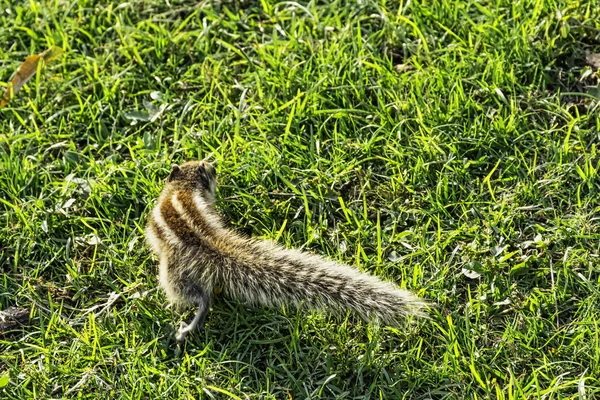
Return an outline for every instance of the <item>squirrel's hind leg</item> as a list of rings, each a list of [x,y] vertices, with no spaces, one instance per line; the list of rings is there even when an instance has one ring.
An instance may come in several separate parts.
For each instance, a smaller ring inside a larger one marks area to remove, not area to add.
[[[203,330],[206,317],[208,313],[209,309],[209,302],[207,301],[199,305],[198,311],[193,319],[189,325],[183,321],[181,321],[180,326],[175,337],[178,342],[184,341],[188,333],[189,333],[198,328],[198,330]]]
[[[192,321],[188,324],[182,321],[176,335],[176,340],[180,342],[184,340],[188,334],[196,329],[203,330],[205,321],[209,311],[210,305],[210,297],[205,290],[201,288],[196,284],[188,282],[181,282],[180,284],[182,293],[190,302],[197,305],[198,309]]]

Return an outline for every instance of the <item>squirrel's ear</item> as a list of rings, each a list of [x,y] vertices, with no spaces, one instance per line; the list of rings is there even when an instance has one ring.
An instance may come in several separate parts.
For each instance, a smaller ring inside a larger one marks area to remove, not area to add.
[[[178,165],[174,164],[172,167],[172,169],[168,177],[167,178],[167,182],[170,182],[177,178],[177,177],[181,171],[180,167]]]

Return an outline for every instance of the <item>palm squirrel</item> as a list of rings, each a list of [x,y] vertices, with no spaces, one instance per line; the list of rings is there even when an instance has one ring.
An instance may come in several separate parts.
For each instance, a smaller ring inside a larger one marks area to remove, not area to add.
[[[181,322],[176,338],[179,342],[198,326],[202,330],[209,308],[211,295],[215,288],[220,288],[224,294],[256,306],[274,306],[291,305],[297,307],[304,305],[315,308],[326,307],[338,311],[351,309],[365,320],[373,319],[397,327],[400,317],[411,315],[424,316],[422,309],[428,304],[411,293],[356,269],[307,252],[285,248],[271,241],[246,238],[227,228],[215,208],[216,170],[209,162],[193,161],[172,168],[157,204],[149,216],[146,229],[146,240],[159,258],[159,281],[170,302],[176,305],[195,304],[199,308],[191,323]]]

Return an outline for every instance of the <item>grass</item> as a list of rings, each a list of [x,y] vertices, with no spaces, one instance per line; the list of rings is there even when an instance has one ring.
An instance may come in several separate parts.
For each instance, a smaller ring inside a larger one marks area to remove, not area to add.
[[[551,399],[600,397],[600,269],[599,134],[598,77],[585,62],[586,52],[600,52],[600,2],[596,0],[345,1],[275,2],[271,0],[222,2],[140,1],[0,2],[0,77],[4,87],[25,57],[57,44],[67,51],[61,60],[47,65],[9,104],[0,115],[0,310],[14,305],[29,310],[29,323],[0,335],[0,398],[222,398]],[[430,320],[407,324],[405,329],[376,328],[350,317],[340,319],[324,313],[252,309],[229,299],[217,298],[205,331],[178,348],[172,334],[182,316],[168,308],[156,279],[156,263],[143,243],[143,223],[172,164],[206,157],[218,162],[220,209],[236,229],[330,256],[408,287],[436,304]]]

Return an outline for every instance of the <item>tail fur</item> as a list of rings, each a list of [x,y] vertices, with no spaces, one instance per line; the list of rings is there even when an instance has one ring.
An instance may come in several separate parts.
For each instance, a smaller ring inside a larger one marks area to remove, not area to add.
[[[238,257],[235,261],[236,266],[229,269],[229,278],[224,280],[224,289],[228,295],[240,298],[255,306],[278,306],[291,304],[297,307],[308,306],[314,308],[323,308],[341,311],[351,309],[365,320],[376,320],[389,326],[397,326],[403,318],[411,315],[424,316],[423,310],[428,304],[409,291],[400,289],[393,284],[379,279],[373,275],[362,273],[355,268],[332,261],[319,256],[292,249],[287,249],[268,241],[258,241],[237,237],[237,249],[246,248],[247,257]]]

